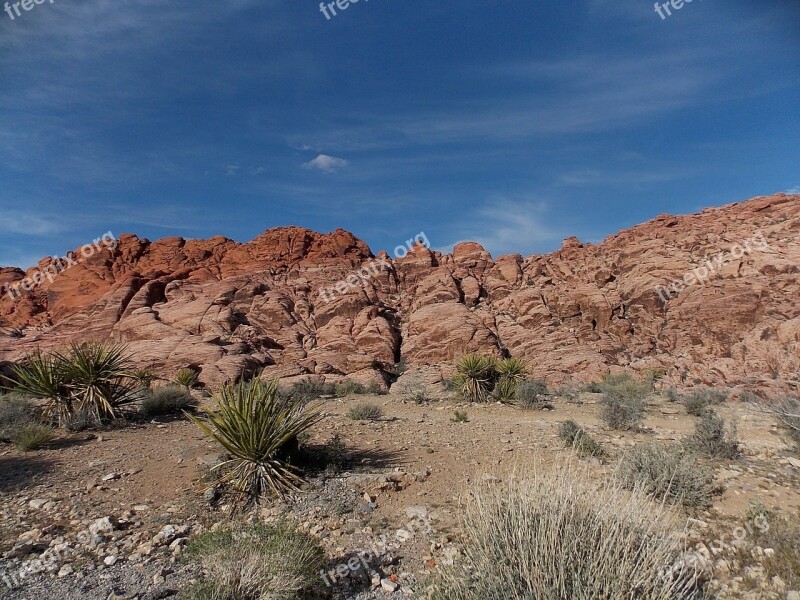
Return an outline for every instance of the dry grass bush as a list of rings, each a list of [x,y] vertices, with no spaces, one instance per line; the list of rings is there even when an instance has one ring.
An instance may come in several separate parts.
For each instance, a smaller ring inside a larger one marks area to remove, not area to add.
[[[356,405],[347,411],[347,416],[353,420],[362,421],[374,421],[380,419],[383,415],[383,411],[381,407],[375,404],[363,402]]]
[[[344,379],[335,385],[334,391],[335,395],[341,397],[349,395],[361,395],[367,393],[367,388],[362,384],[348,379]]]
[[[775,417],[779,425],[786,433],[797,450],[800,451],[800,399],[791,397],[773,401],[769,401],[762,404],[766,411]]]
[[[187,548],[186,558],[197,562],[202,566],[205,576],[204,582],[192,586],[183,596],[195,600],[302,600],[324,597],[319,573],[326,566],[324,552],[315,539],[287,524],[272,526],[258,524],[251,526],[238,526],[213,532],[206,532],[191,541]]]
[[[26,451],[39,449],[45,444],[52,439],[54,433],[51,427],[41,423],[39,412],[29,400],[23,397],[14,394],[0,397],[0,440],[12,443],[20,449]]]
[[[712,406],[721,404],[727,400],[729,396],[728,392],[724,390],[712,388],[702,388],[693,391],[686,396],[679,398],[686,407],[688,414],[702,417]]]
[[[601,401],[600,417],[609,428],[617,430],[632,430],[638,428],[645,416],[645,399],[651,391],[650,383],[646,381],[639,381],[627,374],[611,374],[604,376],[599,388],[604,395]]]
[[[736,459],[740,457],[741,453],[735,425],[727,427],[724,420],[712,411],[707,411],[697,423],[693,434],[686,439],[687,446],[696,451],[711,458]]]
[[[518,384],[515,397],[515,401],[517,405],[524,409],[533,410],[543,410],[552,407],[549,401],[549,391],[545,382],[537,380],[527,380]]]
[[[584,456],[600,458],[605,456],[605,452],[599,442],[590,436],[573,420],[569,420],[559,425],[559,436],[566,445],[574,449],[580,456]]]
[[[196,402],[186,387],[174,384],[161,387],[148,391],[145,395],[139,407],[140,414],[146,417],[180,414],[183,410],[187,410],[196,405]]]
[[[694,571],[682,562],[684,544],[679,535],[674,515],[667,509],[651,502],[640,489],[628,493],[610,482],[599,488],[592,484],[586,474],[569,470],[547,473],[535,468],[528,478],[499,485],[484,484],[475,488],[467,497],[464,508],[465,537],[463,555],[453,567],[442,569],[430,583],[430,599],[435,600],[627,600],[631,599],[672,600],[691,598],[699,585]]]
[[[766,516],[768,527],[763,530],[758,530],[754,533],[755,537],[754,542],[761,547],[773,549],[773,553],[762,562],[768,579],[778,576],[786,585],[787,589],[800,589],[800,512],[794,515],[778,514],[769,512]]]
[[[689,453],[680,445],[665,445],[654,443],[643,443],[631,448],[620,457],[615,474],[619,482],[628,489],[639,487],[658,500],[664,500],[672,504],[679,504],[687,508],[702,509],[711,506],[715,489],[713,471],[697,463],[696,457]]]
[[[417,378],[404,380],[398,387],[399,394],[403,402],[418,404],[428,404],[432,399],[432,395],[427,385],[421,380]]]

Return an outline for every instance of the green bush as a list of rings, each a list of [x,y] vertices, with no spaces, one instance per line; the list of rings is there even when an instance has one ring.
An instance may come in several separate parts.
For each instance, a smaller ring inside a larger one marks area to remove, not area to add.
[[[377,405],[370,403],[359,403],[350,409],[347,414],[349,418],[359,421],[374,421],[380,419],[383,415],[383,409]]]
[[[645,405],[643,399],[633,396],[622,396],[612,392],[606,392],[601,401],[601,406],[600,417],[610,429],[621,430],[630,430],[638,428],[645,416]]]
[[[366,387],[362,384],[348,379],[344,379],[335,385],[334,391],[336,396],[340,396],[341,397],[353,394],[354,395],[361,395],[367,393]]]
[[[336,385],[332,383],[325,383],[309,378],[293,383],[289,390],[282,390],[281,395],[290,400],[297,403],[307,403],[325,397],[333,397],[337,395],[336,390]]]
[[[682,396],[675,387],[669,387],[664,393],[665,397],[671,402],[678,402],[682,400]]]
[[[11,441],[13,434],[22,426],[37,422],[38,418],[33,404],[26,398],[13,394],[10,395],[0,396],[0,439],[7,441]]]
[[[189,409],[197,404],[189,392],[187,388],[181,385],[167,385],[150,391],[145,396],[140,405],[140,412],[143,416],[148,417],[177,414]]]
[[[694,434],[687,439],[687,446],[711,458],[736,459],[741,455],[739,441],[737,440],[735,427],[726,428],[725,421],[712,411],[707,411],[696,425]]]
[[[285,457],[286,448],[297,444],[298,437],[322,419],[321,407],[287,401],[279,395],[277,382],[266,383],[257,378],[250,381],[225,385],[218,396],[219,412],[206,410],[206,417],[201,419],[188,415],[206,435],[218,442],[232,457],[214,469],[220,474],[216,483],[227,487],[234,493],[236,501],[246,505],[259,502],[273,493],[282,496],[288,491],[297,490],[304,480],[295,468],[289,465]]]
[[[323,583],[319,573],[326,568],[325,554],[318,542],[311,536],[283,523],[275,526],[259,524],[246,526],[242,525],[216,531],[202,533],[188,544],[184,558],[199,563],[204,572],[205,580],[191,587],[187,596],[195,600],[303,600],[323,597]]]
[[[515,401],[521,408],[531,410],[541,410],[552,407],[549,401],[549,391],[545,382],[538,380],[526,380],[519,384],[516,391]]]
[[[615,374],[608,374],[603,377],[599,387],[602,393],[609,394],[627,400],[644,400],[651,392],[651,385],[649,381],[643,381],[637,380],[627,373],[619,373]]]
[[[569,420],[562,423],[559,427],[559,436],[566,445],[572,448],[580,455],[600,458],[606,454],[601,445],[584,431],[574,420]]]
[[[620,482],[629,489],[640,487],[655,498],[674,504],[680,504],[685,507],[702,509],[711,506],[714,491],[713,472],[698,463],[696,457],[688,453],[679,445],[668,446],[654,443],[639,444],[623,454],[618,463],[616,474]]]
[[[634,598],[653,600],[689,599],[699,586],[694,568],[680,565],[684,547],[678,535],[679,529],[670,514],[654,504],[639,490],[629,493],[609,484],[599,488],[582,474],[567,472],[545,474],[535,470],[529,479],[514,478],[501,485],[487,483],[477,487],[464,499],[464,545],[462,555],[452,567],[445,567],[433,576],[427,596],[432,600],[586,600],[595,599],[626,600]]]
[[[63,425],[77,413],[84,413],[95,422],[100,422],[118,417],[121,408],[139,399],[140,385],[130,377],[130,359],[124,347],[90,342],[82,344],[74,344],[64,353],[57,352],[47,355],[37,352],[29,356],[20,364],[12,368],[17,390],[22,394],[48,401],[44,416]]]
[[[466,411],[455,410],[453,415],[452,421],[458,423],[465,423],[469,421],[468,415]]]
[[[28,423],[21,426],[13,432],[11,440],[18,448],[24,451],[30,451],[39,449],[53,438],[54,432],[52,428],[46,425],[39,423]]]
[[[387,395],[388,393],[387,389],[378,383],[373,381],[368,385],[366,389],[366,393],[374,395]]]

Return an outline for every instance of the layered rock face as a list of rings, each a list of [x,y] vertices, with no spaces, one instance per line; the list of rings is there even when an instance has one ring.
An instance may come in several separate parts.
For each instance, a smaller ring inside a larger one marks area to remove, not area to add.
[[[213,386],[263,368],[265,378],[315,375],[384,382],[396,362],[448,377],[458,356],[473,351],[525,358],[534,376],[554,383],[591,380],[608,371],[661,369],[672,383],[775,385],[791,379],[800,365],[800,196],[777,194],[685,216],[662,216],[591,246],[571,237],[555,253],[531,256],[507,255],[494,259],[477,243],[461,243],[448,255],[418,245],[404,258],[375,257],[365,243],[342,229],[326,235],[295,227],[273,229],[244,245],[222,237],[189,241],[175,237],[151,242],[132,235],[121,235],[115,248],[105,248],[16,299],[5,293],[0,300],[0,360],[17,360],[34,349],[60,347],[74,340],[99,339],[126,343],[138,363],[168,374],[185,365],[201,368],[201,380]],[[17,283],[34,272],[0,268],[0,286]]]

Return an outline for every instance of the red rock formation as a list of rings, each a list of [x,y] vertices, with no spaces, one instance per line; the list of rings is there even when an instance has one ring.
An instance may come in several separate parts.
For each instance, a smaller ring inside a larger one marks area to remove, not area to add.
[[[370,382],[401,359],[409,366],[440,365],[447,376],[456,357],[474,351],[526,358],[535,376],[553,382],[591,379],[612,369],[664,369],[669,381],[721,385],[745,383],[771,384],[777,375],[787,377],[800,367],[800,241],[800,196],[777,194],[685,216],[665,215],[591,245],[570,237],[556,253],[527,257],[507,255],[494,260],[478,243],[461,243],[447,256],[418,245],[402,260],[373,255],[365,244],[343,229],[324,235],[296,227],[273,228],[245,245],[220,236],[206,240],[163,239],[153,242],[130,235],[120,236],[117,247],[96,253],[13,302],[6,293],[0,300],[0,361],[17,359],[35,348],[60,346],[71,340],[108,339],[126,343],[139,362],[169,372],[190,364],[202,369],[201,380],[214,384],[263,367],[266,376],[347,375]],[[0,268],[0,287],[34,274]],[[702,284],[692,281],[692,273],[701,275],[706,256],[716,272]],[[678,293],[655,289],[682,278],[685,288]],[[725,257],[718,266],[712,258]]]

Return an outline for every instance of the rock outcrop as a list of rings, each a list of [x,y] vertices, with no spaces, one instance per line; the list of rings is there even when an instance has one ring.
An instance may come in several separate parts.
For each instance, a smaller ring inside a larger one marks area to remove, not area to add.
[[[535,376],[553,383],[591,379],[610,370],[663,370],[671,383],[774,385],[797,376],[800,358],[800,196],[778,194],[684,216],[665,215],[591,245],[570,237],[556,253],[530,256],[507,255],[494,259],[479,243],[459,243],[449,255],[417,245],[404,258],[375,257],[365,243],[342,229],[323,235],[296,226],[273,229],[243,245],[221,236],[202,241],[172,237],[153,242],[130,235],[121,235],[115,247],[102,249],[13,300],[8,292],[0,296],[0,362],[16,360],[36,348],[60,347],[74,340],[97,339],[126,343],[138,362],[168,373],[188,365],[201,369],[201,380],[211,386],[263,368],[264,377],[347,376],[364,381],[384,381],[393,364],[403,361],[407,367],[438,365],[443,377],[450,375],[454,359],[470,351],[524,357]],[[0,271],[0,291],[36,274],[4,267]],[[43,259],[38,268],[44,270],[52,259]]]

